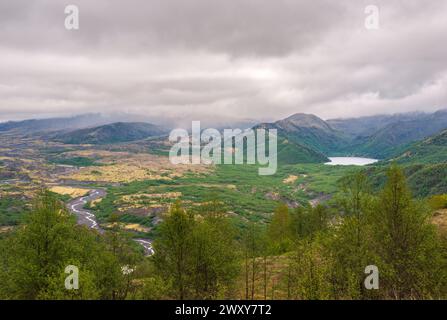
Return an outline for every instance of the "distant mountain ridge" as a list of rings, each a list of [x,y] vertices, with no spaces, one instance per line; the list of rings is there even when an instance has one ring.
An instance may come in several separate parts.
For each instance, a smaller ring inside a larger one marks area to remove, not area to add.
[[[381,115],[342,119],[330,119],[326,121],[312,114],[297,113],[276,122],[265,122],[253,126],[253,128],[277,129],[278,133],[278,153],[284,163],[312,162],[317,163],[328,161],[328,156],[364,156],[379,159],[391,159],[400,156],[410,148],[421,150],[419,142],[447,128],[447,110],[440,110],[433,113],[414,112],[390,115]],[[15,132],[31,134],[39,134],[43,132],[44,137],[67,143],[77,143],[105,144],[134,141],[168,133],[166,128],[140,121],[126,121],[137,118],[135,115],[121,114],[119,122],[114,121],[116,116],[106,116],[99,114],[86,114],[73,117],[63,118],[38,119],[0,123],[0,132]],[[250,121],[226,123],[227,119],[222,119],[221,124],[226,127],[233,128],[238,124],[245,125]],[[144,119],[144,115],[139,118]]]
[[[118,122],[110,124],[104,125],[97,127],[81,129],[69,132],[57,134],[53,139],[54,140],[69,144],[106,144],[127,142],[145,139],[151,137],[165,135],[167,131],[153,124],[140,122]]]
[[[271,123],[263,123],[255,127],[278,130],[278,135],[284,139],[312,149],[326,156],[365,156],[380,159],[386,159],[398,155],[413,143],[422,140],[447,128],[447,110],[440,110],[433,113],[416,112],[388,115],[380,115],[356,118],[324,120],[312,114],[298,113],[284,119]]]
[[[348,137],[341,132],[334,129],[326,122],[317,116],[310,114],[297,113],[287,118],[271,123],[264,123],[257,126],[269,129],[277,129],[279,135],[298,144],[307,146],[317,151],[326,155],[335,152],[346,143],[347,143]]]
[[[189,128],[192,121],[200,120],[203,128],[210,127],[220,130],[234,128],[247,129],[259,123],[259,121],[247,118],[225,117],[206,116],[202,119],[186,114],[175,116],[171,114],[161,114],[156,115],[148,114],[133,114],[126,112],[115,112],[111,113],[89,113],[72,116],[19,120],[0,122],[0,133],[10,131],[25,133],[48,132],[62,130],[71,130],[97,126],[119,122],[145,122],[154,124],[164,128],[176,128],[180,127]]]
[[[11,121],[0,123],[0,132],[15,131],[25,133],[30,133],[54,131],[69,129],[75,129],[104,124],[106,120],[102,118],[100,114],[95,113],[91,114],[84,114],[71,117],[63,117],[40,119],[33,119],[18,121]]]
[[[325,121],[333,128],[351,136],[352,137],[365,136],[369,136],[373,134],[382,129],[388,125],[399,122],[404,121],[409,121],[414,120],[422,116],[428,115],[427,113],[421,112],[411,112],[407,113],[402,113],[387,115],[383,114],[379,115],[368,116],[352,118],[341,118],[329,119]]]
[[[354,138],[348,147],[344,149],[344,152],[361,156],[367,156],[382,159],[392,157],[399,154],[405,146],[419,140],[422,140],[447,128],[447,110],[440,110],[434,113],[414,113],[395,116],[395,115],[390,116],[387,121],[388,123],[392,119],[397,120],[387,124],[368,136],[358,136]]]

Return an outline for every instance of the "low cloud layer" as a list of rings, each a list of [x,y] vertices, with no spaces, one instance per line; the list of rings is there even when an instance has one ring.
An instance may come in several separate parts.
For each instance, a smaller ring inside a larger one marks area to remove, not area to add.
[[[160,0],[154,1],[82,0],[70,1],[80,9],[80,29],[68,31],[64,26],[66,3],[52,0],[5,0],[0,3],[0,120],[76,114],[88,112],[126,112],[156,116],[274,120],[298,112],[314,113],[324,118],[343,117],[422,110],[429,111],[447,107],[447,18],[447,0],[429,2],[420,0],[345,1],[237,0]],[[372,4],[380,8],[380,30],[368,30],[364,27],[365,7]]]

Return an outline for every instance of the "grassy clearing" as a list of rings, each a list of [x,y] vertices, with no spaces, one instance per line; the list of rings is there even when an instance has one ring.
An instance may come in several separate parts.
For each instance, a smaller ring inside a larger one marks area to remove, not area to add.
[[[67,195],[71,197],[71,198],[75,198],[80,197],[86,195],[90,191],[89,189],[60,186],[55,186],[48,189],[52,192],[56,193],[60,195]]]
[[[181,175],[170,179],[132,181],[116,187],[109,188],[107,197],[92,208],[97,212],[98,218],[104,222],[113,213],[117,213],[120,217],[120,222],[137,223],[147,227],[153,227],[153,217],[160,217],[159,213],[153,213],[153,209],[162,207],[166,210],[174,201],[181,200],[184,206],[193,207],[211,199],[218,199],[223,202],[226,208],[237,224],[241,224],[248,221],[257,222],[265,222],[269,220],[272,213],[280,201],[296,205],[303,204],[324,194],[334,193],[337,189],[337,182],[342,176],[360,168],[347,166],[326,166],[322,164],[305,164],[301,165],[288,165],[280,166],[276,174],[271,176],[259,176],[257,166],[249,165],[224,165],[216,166],[214,171],[200,172],[185,172]],[[138,214],[133,213],[139,208]]]
[[[134,231],[138,232],[147,233],[151,230],[149,229],[151,228],[145,227],[137,223],[125,223],[119,222],[121,223],[109,223],[103,224],[103,227],[108,228],[110,228],[118,226],[120,229],[128,231]]]
[[[197,173],[210,171],[213,167],[201,165],[197,166],[181,165],[174,165],[170,163],[168,158],[147,154],[136,154],[120,152],[107,152],[105,157],[102,157],[100,163],[103,165],[94,167],[83,167],[78,171],[63,177],[69,179],[80,181],[120,183],[130,183],[135,181],[156,180],[172,180],[185,174],[190,173]]]
[[[436,211],[432,219],[432,221],[439,229],[443,234],[447,235],[447,209],[441,209],[437,211]]]
[[[90,158],[84,157],[74,157],[70,158],[50,158],[49,161],[51,163],[74,166],[79,167],[100,166],[101,164],[96,162],[95,160]]]

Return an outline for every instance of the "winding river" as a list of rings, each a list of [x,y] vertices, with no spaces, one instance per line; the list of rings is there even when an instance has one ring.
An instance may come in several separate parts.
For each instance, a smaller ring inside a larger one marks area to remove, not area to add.
[[[92,229],[96,229],[99,233],[103,234],[104,230],[97,223],[95,215],[89,211],[83,208],[86,203],[106,196],[106,192],[101,189],[94,189],[90,191],[88,195],[71,200],[67,205],[68,209],[77,216],[77,220],[78,224],[87,226]],[[144,249],[145,255],[148,256],[153,255],[154,253],[151,240],[147,239],[139,238],[141,239],[134,239],[134,241],[140,244]]]

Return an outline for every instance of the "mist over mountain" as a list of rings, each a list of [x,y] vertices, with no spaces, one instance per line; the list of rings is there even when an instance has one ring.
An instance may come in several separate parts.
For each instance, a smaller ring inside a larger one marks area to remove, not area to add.
[[[401,149],[402,145],[408,144],[425,138],[439,132],[447,127],[447,110],[440,110],[434,113],[413,113],[406,115],[398,115],[383,119],[383,123],[389,123],[378,129],[370,135],[365,136],[361,135],[354,138],[351,144],[344,150],[352,154],[361,155],[378,158],[386,158],[397,154]]]
[[[409,121],[417,119],[424,116],[429,114],[422,112],[411,112],[407,113],[392,114],[390,115],[385,114],[361,117],[353,118],[341,118],[329,119],[325,121],[333,128],[337,130],[341,131],[354,137],[359,136],[368,136],[373,134],[390,124],[402,121]]]
[[[97,127],[81,129],[61,134],[55,136],[54,140],[63,142],[69,144],[105,144],[127,142],[144,139],[150,137],[163,135],[167,133],[167,131],[150,123],[118,122]]]
[[[90,113],[64,117],[57,117],[0,122],[0,132],[12,131],[12,130],[23,133],[32,133],[79,129],[97,126],[119,122],[144,122],[151,123],[160,127],[172,129],[175,128],[183,128],[190,131],[192,121],[201,121],[201,128],[215,128],[219,130],[235,128],[245,129],[256,125],[259,121],[252,119],[243,119],[231,117],[214,117],[207,115],[203,116],[187,114],[182,114],[175,116],[167,114],[157,115],[134,114],[125,112],[116,112],[112,113]]]
[[[17,131],[25,133],[31,133],[47,131],[54,131],[68,129],[72,129],[83,128],[91,126],[103,124],[108,121],[99,113],[93,114],[86,114],[70,117],[66,117],[42,119],[34,119],[19,121],[11,121],[0,123],[0,132],[11,131]]]
[[[327,161],[328,156],[340,155],[365,156],[380,159],[392,158],[400,154],[413,143],[438,133],[447,127],[447,110],[440,110],[433,113],[416,112],[386,115],[382,115],[354,118],[330,119],[326,121],[313,114],[297,113],[284,119],[273,122],[263,122],[257,125],[255,120],[227,118],[206,119],[200,123],[202,129],[213,127],[219,130],[227,128],[261,128],[278,130],[278,136],[281,143],[278,148],[282,158],[288,163],[293,162],[292,157],[298,161],[321,162]],[[66,143],[89,143],[98,144],[120,142],[137,140],[156,135],[165,134],[170,130],[178,127],[190,130],[192,120],[200,120],[200,116],[196,118],[181,117],[174,119],[169,116],[160,115],[156,117],[135,114],[123,113],[100,114],[96,113],[63,118],[35,119],[0,123],[0,132],[17,132],[26,134],[51,133],[51,137]]]
[[[66,117],[60,117],[36,119],[31,119],[19,121],[9,121],[0,123],[0,132],[4,132],[11,131],[28,134],[37,133],[41,133],[57,131],[67,131],[92,127],[109,124],[117,122],[151,122],[149,119],[143,116],[139,115],[124,113],[114,113],[110,114],[96,113],[88,113]]]

